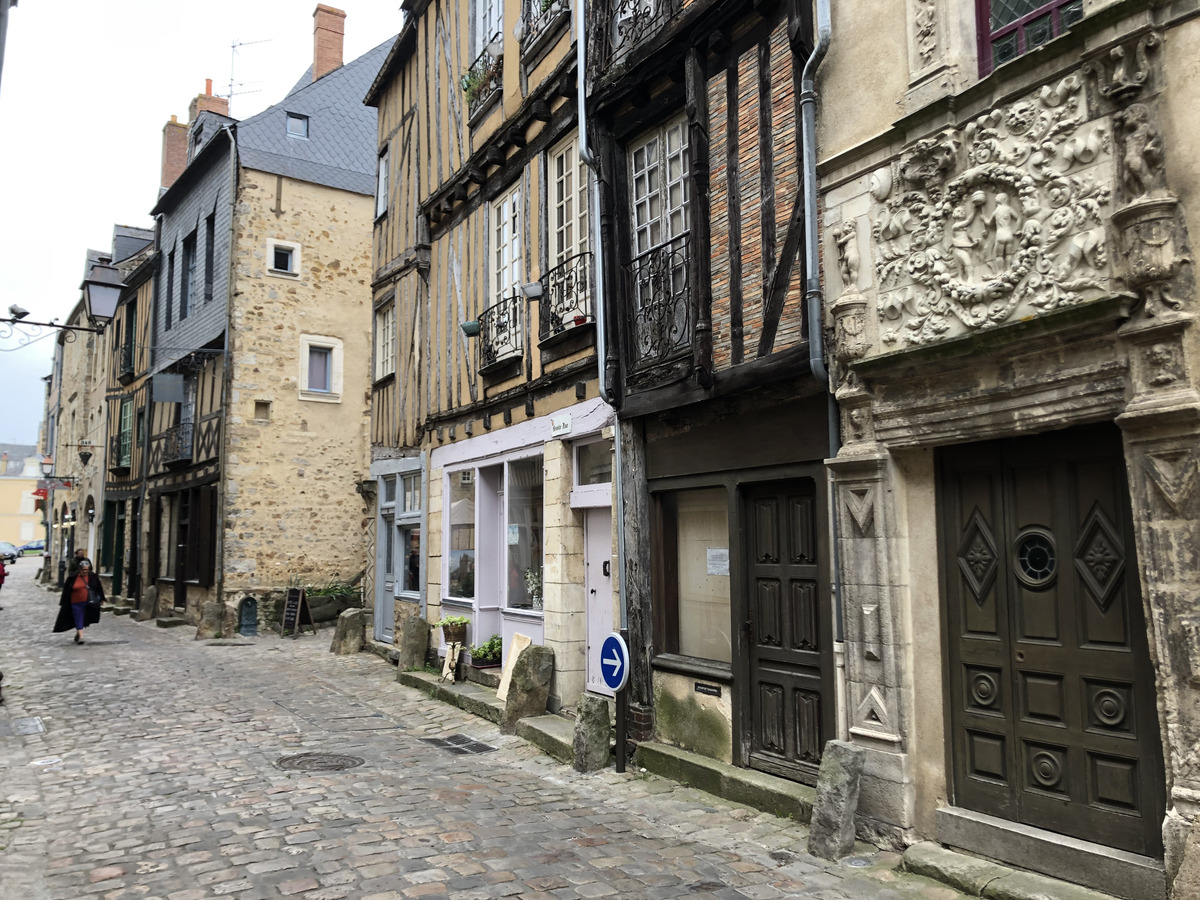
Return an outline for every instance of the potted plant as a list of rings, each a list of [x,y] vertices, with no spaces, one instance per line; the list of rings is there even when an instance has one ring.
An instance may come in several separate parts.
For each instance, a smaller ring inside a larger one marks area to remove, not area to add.
[[[503,648],[501,635],[493,634],[487,641],[482,644],[470,647],[471,666],[479,668],[498,666],[501,661]]]
[[[531,603],[532,608],[539,610],[543,608],[543,601],[542,594],[543,588],[541,567],[536,568],[530,568],[525,571],[524,578],[527,590],[527,595]]]
[[[461,645],[466,643],[466,631],[469,620],[465,615],[451,615],[444,617],[437,622],[433,623],[435,627],[441,627],[443,638],[446,644],[457,643]]]

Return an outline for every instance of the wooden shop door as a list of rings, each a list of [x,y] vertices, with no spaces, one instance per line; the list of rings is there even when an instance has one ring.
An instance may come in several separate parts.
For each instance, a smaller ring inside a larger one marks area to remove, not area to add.
[[[1120,438],[1115,426],[1104,426],[948,449],[940,454],[940,517],[943,581],[947,606],[949,734],[952,745],[955,804],[987,814],[1149,856],[1161,856],[1162,754]]]

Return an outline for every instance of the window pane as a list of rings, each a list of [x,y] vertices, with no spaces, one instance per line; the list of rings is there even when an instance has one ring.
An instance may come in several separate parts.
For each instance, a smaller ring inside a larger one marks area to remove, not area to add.
[[[589,485],[609,483],[612,479],[612,456],[613,444],[612,440],[607,440],[583,445],[578,448],[577,455],[577,484],[582,485]]]
[[[992,30],[995,30],[1033,12],[1044,4],[1046,0],[991,0],[991,6]]]
[[[274,260],[273,264],[275,269],[281,271],[291,271],[292,249],[276,246],[273,254]]]
[[[415,473],[403,476],[403,512],[413,512],[421,510],[421,473]]]
[[[1015,31],[1003,38],[994,42],[992,46],[993,52],[993,64],[997,66],[1018,57],[1018,52],[1017,35]]]
[[[388,581],[390,580],[394,570],[394,535],[393,520],[390,516],[384,518],[384,553],[385,575]]]
[[[409,527],[401,530],[401,551],[403,555],[401,565],[401,589],[405,591],[416,592],[420,590],[420,527]]]
[[[542,609],[542,585],[543,466],[542,456],[531,459],[509,462],[507,469],[507,527],[506,540],[508,555],[508,604],[509,608]]]
[[[720,488],[681,492],[676,496],[678,545],[679,649],[681,654],[731,663],[730,620],[730,579],[728,574],[712,574],[723,569],[710,564],[710,558],[728,559],[729,537],[726,492]]]
[[[384,478],[384,503],[394,503],[396,499],[396,483],[395,479],[391,477]]]
[[[308,389],[312,391],[328,392],[330,390],[329,375],[330,350],[326,348],[309,347],[309,358]]]
[[[449,567],[448,596],[458,598],[474,598],[475,558],[475,491],[474,470],[450,473],[449,512],[450,524],[448,562]]]

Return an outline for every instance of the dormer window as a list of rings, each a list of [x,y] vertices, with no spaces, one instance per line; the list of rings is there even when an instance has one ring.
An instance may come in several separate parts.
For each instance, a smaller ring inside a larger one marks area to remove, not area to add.
[[[287,134],[291,137],[306,139],[309,137],[309,120],[307,116],[291,113],[287,113]]]

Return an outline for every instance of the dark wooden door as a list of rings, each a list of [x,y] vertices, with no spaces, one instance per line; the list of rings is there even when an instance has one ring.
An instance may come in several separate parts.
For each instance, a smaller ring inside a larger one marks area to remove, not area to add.
[[[111,591],[114,596],[123,594],[125,567],[124,563],[125,545],[126,511],[125,500],[115,502],[115,530],[113,542],[112,571]]]
[[[942,562],[948,602],[949,716],[956,804],[981,812],[1149,856],[1161,855],[1160,822],[1163,810],[1161,748],[1119,433],[1111,425],[942,451]]]
[[[132,502],[132,507],[130,533],[130,547],[128,557],[129,562],[128,571],[128,595],[140,602],[141,590],[141,569],[140,546],[141,518],[141,500],[136,498]]]
[[[746,492],[742,528],[746,546],[749,671],[750,765],[754,768],[799,781],[814,782],[824,743],[831,735],[832,702],[825,690],[826,680],[822,665],[827,642],[824,619],[828,589],[818,558],[818,513],[816,483],[811,478],[756,486]]]

